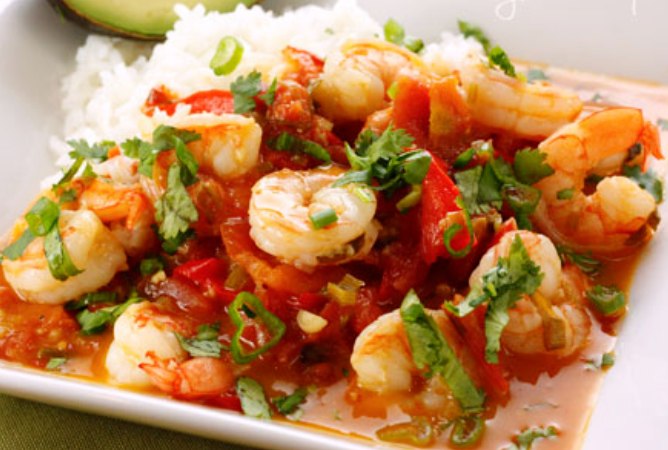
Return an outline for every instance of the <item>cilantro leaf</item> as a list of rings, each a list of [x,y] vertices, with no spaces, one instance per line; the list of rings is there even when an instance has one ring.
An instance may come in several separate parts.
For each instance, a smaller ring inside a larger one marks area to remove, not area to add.
[[[657,202],[661,202],[663,198],[663,184],[661,178],[652,169],[648,169],[646,172],[642,172],[641,167],[636,165],[634,166],[623,166],[623,175],[631,179],[643,189],[649,192],[654,197]]]
[[[255,70],[246,76],[239,76],[235,81],[231,83],[230,89],[233,95],[234,105],[234,114],[242,114],[250,112],[254,110],[256,106],[254,98],[256,96],[262,91],[261,78],[261,73]]]
[[[63,242],[58,226],[56,224],[45,237],[44,244],[44,250],[50,272],[52,276],[58,280],[63,281],[84,271],[77,268],[72,261]]]
[[[567,262],[575,265],[584,273],[590,276],[594,276],[599,273],[602,265],[602,262],[592,257],[591,252],[583,254],[578,253],[568,247],[561,245],[556,246],[559,256],[563,263]]]
[[[122,143],[121,146],[126,156],[136,159],[139,159],[139,163],[138,172],[148,177],[153,177],[153,165],[155,161],[157,153],[154,150],[151,144],[138,138],[132,138]]]
[[[466,315],[485,302],[489,303],[485,319],[486,349],[486,360],[493,363],[497,363],[501,334],[508,322],[507,311],[524,295],[532,295],[540,285],[544,276],[539,267],[530,258],[520,237],[516,236],[511,245],[508,256],[499,258],[496,266],[484,274],[479,285],[473,287],[465,299],[459,304],[446,303],[445,307],[452,313],[461,317]]]
[[[46,370],[54,370],[58,369],[67,362],[67,358],[63,357],[51,357],[45,367]]]
[[[504,450],[531,450],[533,444],[536,440],[544,438],[552,438],[558,436],[558,431],[553,425],[546,428],[537,427],[526,429],[514,438],[517,443],[505,448]]]
[[[327,150],[318,144],[312,141],[300,139],[286,132],[282,132],[282,133],[268,142],[268,146],[274,150],[283,151],[288,151],[298,153],[302,153],[313,157],[326,163],[331,163],[331,156]]]
[[[386,41],[402,46],[415,53],[419,53],[424,47],[424,42],[420,39],[408,36],[406,36],[404,28],[396,21],[391,18],[384,24],[384,36]]]
[[[517,76],[514,66],[507,55],[505,51],[498,46],[496,46],[490,50],[488,54],[491,66],[495,66],[502,70],[505,74],[509,76],[514,78]]]
[[[198,212],[181,179],[181,168],[179,164],[175,163],[170,166],[168,174],[167,188],[164,194],[156,203],[156,220],[159,224],[159,233],[165,239],[172,239],[176,237],[181,233],[188,231],[190,224],[198,220]]]
[[[421,370],[426,371],[425,376],[430,377],[437,372],[442,377],[450,388],[454,397],[458,400],[464,410],[471,411],[476,411],[481,408],[485,400],[484,393],[476,387],[472,380],[466,372],[454,351],[443,335],[433,318],[427,314],[415,292],[411,290],[404,299],[400,308],[400,313],[416,367]]]
[[[271,400],[277,409],[281,414],[286,415],[293,413],[297,408],[301,404],[302,404],[308,395],[308,390],[303,387],[298,387],[292,394],[288,395],[275,397]]]
[[[140,263],[140,273],[145,276],[152,275],[159,271],[164,269],[164,263],[161,257],[153,257],[151,258],[147,258],[143,259]]]
[[[379,136],[368,130],[360,134],[357,140],[355,150],[346,144],[346,154],[352,170],[348,172],[333,185],[340,186],[354,182],[367,184],[377,191],[385,191],[388,195],[392,195],[394,191],[404,186],[421,184],[425,177],[431,163],[431,155],[424,150],[404,151],[406,147],[412,145],[413,139],[405,130],[389,127]],[[372,185],[374,178],[379,185]]]
[[[68,301],[64,306],[65,310],[70,311],[77,311],[85,308],[90,305],[101,303],[115,303],[117,296],[116,292],[110,291],[99,291],[101,292],[86,293],[77,300]]]
[[[242,410],[246,416],[248,416],[264,420],[271,420],[271,412],[262,385],[250,377],[243,376],[238,378],[236,385],[236,391],[241,401]]]
[[[107,159],[108,151],[117,145],[112,141],[104,141],[90,145],[85,139],[71,140],[66,142],[74,149],[69,154],[73,159],[82,158],[88,161],[101,162]]]
[[[198,133],[183,129],[179,129],[171,126],[164,125],[160,125],[153,131],[152,140],[153,140],[152,145],[154,149],[159,152],[175,148],[177,139],[182,141],[185,144],[201,139],[201,137]]]
[[[193,338],[186,338],[178,333],[174,333],[182,348],[188,352],[192,357],[207,357],[220,358],[221,352],[225,348],[218,340],[218,335],[220,324],[205,324],[198,326],[198,334]]]
[[[482,30],[481,28],[473,25],[465,21],[458,20],[458,27],[460,32],[467,38],[472,37],[482,45],[484,50],[486,54],[490,51],[492,45],[491,41]]]
[[[539,150],[527,148],[516,152],[513,165],[515,176],[519,181],[525,184],[532,185],[546,177],[555,173],[554,169],[545,162],[547,155]]]
[[[262,100],[269,106],[273,105],[275,98],[277,86],[277,80],[275,77],[269,87],[265,93],[258,96],[261,100]]]
[[[85,309],[80,312],[75,316],[81,328],[80,332],[85,335],[90,335],[99,333],[105,330],[108,325],[112,323],[131,305],[139,302],[143,300],[136,295],[134,291],[124,303],[117,305],[99,309],[92,311]]]

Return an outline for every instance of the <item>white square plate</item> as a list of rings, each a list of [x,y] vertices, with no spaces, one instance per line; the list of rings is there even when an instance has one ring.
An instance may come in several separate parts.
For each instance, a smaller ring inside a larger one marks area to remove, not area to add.
[[[479,24],[514,57],[557,65],[668,83],[668,59],[666,55],[668,3],[662,0],[478,0],[435,0],[403,1],[361,0],[360,4],[382,23],[389,17],[396,18],[411,34],[430,39],[436,38],[442,29],[454,29],[457,17]],[[60,79],[73,68],[76,49],[85,39],[84,33],[59,19],[43,0],[0,0],[0,182],[4,214],[0,219],[0,228],[5,230],[37,192],[39,180],[53,171],[51,156],[47,149],[48,136],[60,131]],[[660,448],[665,441],[664,430],[668,420],[668,359],[665,344],[668,340],[668,295],[663,278],[668,266],[668,238],[663,225],[642,259],[631,294],[631,312],[625,321],[617,349],[617,363],[606,378],[584,446],[588,450],[599,449]],[[269,448],[314,449],[346,449],[361,448],[362,443],[280,424],[261,422],[238,415],[65,378],[0,363],[0,391],[25,398],[182,431],[207,437]],[[265,7],[276,8],[309,3],[266,0]]]

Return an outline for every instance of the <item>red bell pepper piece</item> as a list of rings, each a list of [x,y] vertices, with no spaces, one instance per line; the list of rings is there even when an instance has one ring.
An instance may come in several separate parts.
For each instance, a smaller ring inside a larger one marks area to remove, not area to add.
[[[224,261],[217,258],[207,258],[203,259],[190,261],[175,268],[173,273],[174,277],[181,278],[189,281],[205,292],[213,290],[217,297],[225,303],[231,303],[238,293],[225,287],[225,282],[227,275],[227,265]]]
[[[204,113],[206,112],[220,115],[234,112],[234,100],[231,92],[223,90],[210,90],[197,92],[186,98],[179,100],[175,100],[172,93],[161,87],[152,90],[146,102],[145,107],[148,114],[152,117],[153,109],[157,108],[172,116],[179,104],[186,104],[191,106],[191,113]]]
[[[432,153],[432,162],[423,183],[422,197],[421,222],[422,237],[421,242],[422,256],[427,264],[433,264],[439,256],[447,256],[447,250],[443,241],[443,234],[444,230],[441,222],[449,212],[461,211],[461,208],[457,205],[456,200],[460,193],[456,185],[448,175],[446,163]],[[465,227],[451,239],[451,245],[454,250],[461,250],[469,244],[471,237]]]

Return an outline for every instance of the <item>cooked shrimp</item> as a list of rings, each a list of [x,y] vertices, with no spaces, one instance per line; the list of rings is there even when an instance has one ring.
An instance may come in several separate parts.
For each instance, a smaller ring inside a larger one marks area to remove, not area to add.
[[[584,277],[577,269],[562,270],[560,258],[555,247],[547,237],[533,232],[521,230],[506,233],[498,243],[487,251],[470,277],[469,284],[472,288],[480,285],[483,275],[495,266],[500,257],[507,257],[515,237],[519,236],[533,262],[538,265],[544,275],[541,283],[531,298],[524,296],[509,311],[509,321],[501,337],[502,345],[512,352],[527,355],[544,354],[565,357],[573,354],[584,346],[588,338],[591,324],[582,302],[586,284]]]
[[[371,114],[389,105],[387,91],[402,69],[424,71],[424,63],[414,54],[407,50],[393,44],[378,40],[349,41],[339,52],[327,58],[322,75],[318,79],[312,93],[314,99],[320,106],[324,116],[335,121],[363,121]]]
[[[409,343],[399,311],[395,310],[380,317],[364,329],[356,339],[351,357],[351,364],[357,375],[357,385],[361,388],[381,394],[408,393],[412,390],[414,377],[419,376],[420,372],[414,363]],[[460,411],[460,406],[441,377],[437,376],[432,379],[418,395],[418,399],[427,407],[432,406],[433,410],[448,416],[456,417]],[[456,333],[446,314],[442,311],[426,310],[434,320],[451,344]]]
[[[63,244],[75,266],[83,272],[62,281],[58,280],[51,274],[44,252],[44,237],[38,237],[30,243],[20,258],[13,260],[5,258],[2,265],[7,282],[22,299],[31,303],[61,304],[104,286],[120,271],[126,269],[126,256],[120,243],[93,212],[84,210],[77,211],[61,211],[58,225],[61,233]],[[22,222],[16,226],[14,234],[18,235],[26,225]]]
[[[129,185],[110,183],[98,178],[85,187],[79,198],[80,206],[94,212],[104,223],[108,225],[112,233],[122,245],[127,254],[131,256],[140,256],[155,243],[155,234],[150,226],[154,223],[154,213],[152,205],[144,194],[139,184]]]
[[[661,155],[657,147],[659,138],[647,139],[657,133],[654,125],[644,122],[642,112],[632,108],[612,108],[595,113],[580,121],[565,127],[540,144],[539,148],[546,156],[546,162],[555,170],[554,174],[541,180],[536,185],[543,193],[534,217],[539,228],[557,242],[567,245],[578,251],[591,251],[600,255],[616,255],[632,249],[631,240],[635,233],[642,232],[657,206],[653,197],[630,179],[612,174],[619,173],[623,164],[631,159],[644,163],[648,154]],[[592,174],[606,177],[597,184],[594,194],[588,195],[583,191],[587,177]],[[640,155],[629,155],[630,149],[640,142]],[[560,199],[559,192],[569,192],[570,198]]]
[[[482,63],[478,56],[470,56],[463,65],[459,73],[461,81],[467,95],[467,100],[474,120],[486,126],[511,132],[523,137],[540,139],[549,136],[564,125],[576,119],[582,110],[582,102],[575,93],[544,83],[531,83],[511,77]]]
[[[196,114],[167,116],[164,123],[180,128],[196,132],[200,135],[201,139],[189,143],[188,148],[192,153],[201,167],[222,179],[230,179],[243,175],[256,166],[258,161],[262,135],[262,128],[253,118],[235,114],[228,114],[194,113]]]
[[[371,248],[378,234],[378,226],[374,219],[376,200],[372,192],[364,185],[353,183],[338,187],[331,185],[344,174],[343,169],[331,168],[300,171],[283,170],[264,176],[253,186],[249,209],[250,235],[259,248],[285,262],[306,269],[322,264],[339,264],[365,255]],[[332,225],[316,230],[310,219],[310,215],[333,208],[338,220]]]
[[[178,332],[185,334],[182,326],[173,317],[162,312],[156,305],[146,301],[131,305],[116,321],[114,325],[114,339],[110,346],[106,357],[105,364],[111,381],[116,384],[138,387],[147,387],[152,385],[151,379],[145,370],[139,366],[145,363],[153,363],[156,358],[163,360],[173,360],[178,363],[186,359],[186,352],[181,347],[174,333]]]
[[[173,359],[160,359],[149,353],[150,362],[139,364],[140,368],[147,374],[152,384],[161,390],[177,398],[191,400],[215,397],[229,390],[234,384],[234,376],[229,365],[219,359],[207,357],[197,357],[180,363]]]

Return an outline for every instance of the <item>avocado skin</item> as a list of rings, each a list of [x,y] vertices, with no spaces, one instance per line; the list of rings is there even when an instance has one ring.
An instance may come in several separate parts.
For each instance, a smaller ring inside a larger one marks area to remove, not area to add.
[[[93,13],[73,6],[66,0],[47,0],[57,13],[61,15],[64,19],[68,20],[91,32],[101,34],[112,36],[117,36],[139,40],[152,41],[160,41],[165,39],[166,32],[170,30],[173,23],[168,28],[161,32],[149,31],[145,31],[141,29],[141,25],[133,27],[126,27],[106,22],[102,17],[95,17],[94,8],[96,3],[105,3],[109,0],[90,0],[86,3],[93,5]],[[262,0],[219,0],[220,6],[207,9],[222,12],[227,12],[231,11],[239,4],[244,4],[249,6]],[[127,0],[129,3],[136,4],[136,0]],[[180,3],[178,0],[174,0],[174,4]]]

